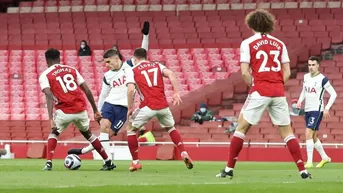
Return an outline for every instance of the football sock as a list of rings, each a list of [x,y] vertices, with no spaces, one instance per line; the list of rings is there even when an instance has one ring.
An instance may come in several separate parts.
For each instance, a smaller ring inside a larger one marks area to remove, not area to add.
[[[48,161],[52,161],[52,160],[54,153],[57,143],[57,137],[56,135],[51,133],[48,138],[47,151],[47,159]]]
[[[235,131],[231,140],[229,151],[229,156],[227,164],[227,166],[225,169],[226,173],[227,172],[234,169],[232,168],[234,168],[240,152],[243,146],[244,138],[245,138],[245,134],[241,132],[237,131]]]
[[[313,154],[314,144],[313,139],[309,139],[311,140],[306,140],[306,144],[307,156],[307,163],[312,163],[313,159]]]
[[[169,128],[168,132],[170,136],[171,139],[175,145],[181,153],[184,152],[185,152],[185,150],[183,142],[181,136],[178,131],[177,131],[175,127],[174,127],[170,129]]]
[[[300,149],[299,143],[298,141],[292,133],[291,135],[287,136],[284,140],[287,145],[288,148],[293,158],[293,159],[297,166],[300,173],[306,171],[303,160],[302,155]]]
[[[98,136],[99,140],[106,151],[107,152],[109,151],[110,147],[109,142],[108,144],[109,140],[109,134],[107,133],[100,133],[99,138]],[[83,148],[82,147],[81,153],[83,154],[88,153],[94,150],[94,148],[90,143],[89,145]]]
[[[127,137],[129,149],[132,157],[132,160],[137,161],[138,161],[138,142],[136,133],[133,131],[128,131],[127,133]]]
[[[106,161],[110,160],[105,150],[101,144],[98,138],[94,135],[92,135],[88,140],[92,145],[94,148],[100,155],[103,159],[105,161]]]
[[[315,144],[314,142],[314,146],[316,150],[317,150],[320,155],[322,160],[328,160],[328,156],[327,156],[326,152],[325,152],[321,142],[318,138]]]

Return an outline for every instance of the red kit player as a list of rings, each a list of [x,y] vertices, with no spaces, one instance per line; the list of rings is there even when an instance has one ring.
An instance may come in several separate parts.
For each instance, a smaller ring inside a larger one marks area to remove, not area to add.
[[[136,131],[147,123],[152,117],[157,117],[160,124],[169,134],[173,142],[177,147],[181,153],[181,155],[188,169],[192,169],[193,165],[192,161],[187,152],[185,151],[182,139],[180,135],[174,126],[175,123],[166,98],[164,86],[163,77],[169,78],[174,89],[173,102],[174,105],[178,105],[181,101],[179,94],[178,85],[176,78],[173,72],[160,63],[147,61],[147,51],[143,48],[139,48],[135,50],[133,59],[136,65],[133,68],[134,78],[135,82],[127,83],[128,89],[128,118],[130,121],[130,125],[127,134],[129,147],[133,160],[132,164],[129,168],[130,171],[135,171],[142,168],[138,158],[138,143],[136,135]],[[135,86],[136,86],[141,98],[140,107],[133,112],[134,96]]]
[[[242,75],[245,82],[250,88],[249,94],[239,116],[238,125],[231,141],[229,152],[229,157],[226,168],[219,173],[216,177],[233,177],[233,171],[240,152],[243,146],[243,142],[246,134],[252,125],[257,125],[266,109],[268,110],[271,119],[274,125],[278,125],[279,131],[287,146],[297,166],[302,178],[311,178],[311,176],[304,167],[304,164],[298,141],[294,135],[290,123],[290,118],[287,101],[285,96],[284,85],[290,76],[290,61],[286,47],[283,42],[268,34],[274,30],[274,24],[275,20],[273,15],[264,10],[257,10],[250,13],[246,16],[246,22],[248,26],[255,34],[242,42],[240,49],[241,54],[240,58]]]
[[[42,92],[46,95],[48,113],[52,130],[48,138],[47,153],[47,161],[44,170],[52,170],[52,159],[57,143],[57,139],[60,133],[61,133],[67,128],[70,123],[72,123],[79,129],[81,133],[93,146],[97,152],[101,155],[105,162],[101,170],[112,170],[116,167],[109,158],[97,137],[89,131],[90,121],[86,108],[86,102],[81,92],[84,92],[92,106],[96,120],[100,120],[101,115],[97,109],[92,93],[83,78],[75,68],[60,64],[60,52],[55,49],[50,49],[45,52],[46,62],[47,60],[48,68],[39,76],[39,81]],[[53,107],[54,103],[56,110],[54,118],[53,116]]]

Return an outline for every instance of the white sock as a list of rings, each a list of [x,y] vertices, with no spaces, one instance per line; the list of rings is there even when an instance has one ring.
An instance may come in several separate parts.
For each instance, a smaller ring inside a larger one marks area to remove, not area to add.
[[[81,153],[84,154],[88,153],[94,150],[94,146],[93,148],[92,144],[90,144],[86,147],[82,148]]]
[[[225,172],[229,172],[230,171],[234,169],[226,166],[225,168]]]
[[[315,144],[314,142],[314,146],[316,150],[317,150],[320,155],[322,160],[328,160],[328,156],[327,156],[326,152],[325,152],[321,142],[318,138]]]
[[[306,140],[306,144],[307,156],[307,163],[312,163],[313,159],[313,154],[314,144],[313,139],[309,139],[311,140]]]
[[[133,163],[136,164],[140,161],[138,160],[133,160]]]
[[[100,133],[99,137],[98,137],[100,142],[101,142],[101,143],[105,150],[106,152],[109,148],[109,142],[108,144],[109,138],[109,134],[105,133]],[[94,150],[94,147],[90,144],[86,147],[85,147],[81,150],[82,154],[88,153]],[[105,143],[100,141],[105,141],[108,143]]]
[[[110,148],[109,139],[109,134],[107,133],[100,133],[99,138],[98,136],[99,140],[107,153],[108,154],[110,153],[108,152]]]

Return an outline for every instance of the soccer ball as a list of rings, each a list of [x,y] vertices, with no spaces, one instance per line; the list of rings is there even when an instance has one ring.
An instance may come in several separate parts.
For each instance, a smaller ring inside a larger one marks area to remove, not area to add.
[[[74,154],[71,154],[67,156],[64,161],[64,166],[69,169],[72,170],[78,170],[81,166],[81,160],[79,156]]]

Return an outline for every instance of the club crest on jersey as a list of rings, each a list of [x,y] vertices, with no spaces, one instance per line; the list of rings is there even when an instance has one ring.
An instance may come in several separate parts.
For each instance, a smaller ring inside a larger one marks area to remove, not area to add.
[[[308,93],[316,93],[316,89],[313,87],[305,87],[305,91]]]
[[[116,79],[118,80],[113,80],[112,85],[113,87],[117,87],[122,85],[126,83],[126,76],[123,76],[123,77]]]

